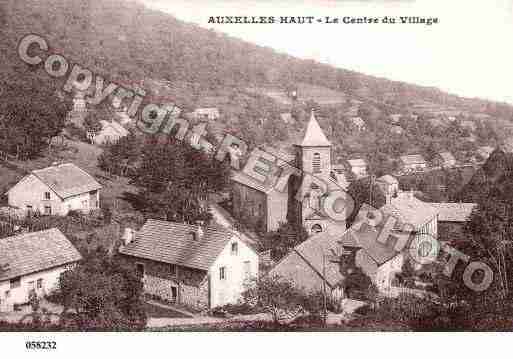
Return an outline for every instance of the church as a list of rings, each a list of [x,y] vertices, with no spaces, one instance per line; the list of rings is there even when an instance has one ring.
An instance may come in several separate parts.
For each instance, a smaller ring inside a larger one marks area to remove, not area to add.
[[[255,227],[262,231],[272,231],[278,229],[281,223],[292,223],[304,226],[309,234],[313,234],[328,231],[334,231],[342,233],[346,228],[346,221],[335,221],[327,216],[322,209],[323,200],[329,191],[346,190],[348,185],[343,174],[336,170],[332,162],[332,145],[322,130],[313,111],[301,141],[294,145],[293,154],[280,152],[282,154],[271,153],[299,170],[297,176],[291,175],[284,191],[279,191],[271,185],[262,183],[257,181],[241,171],[234,171],[232,175],[231,197],[232,203],[232,213],[235,219]],[[301,201],[297,200],[298,191],[301,191]],[[305,176],[309,176],[308,182]]]

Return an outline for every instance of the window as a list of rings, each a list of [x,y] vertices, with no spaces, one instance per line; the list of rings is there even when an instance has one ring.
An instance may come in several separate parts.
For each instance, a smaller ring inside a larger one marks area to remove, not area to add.
[[[236,242],[231,244],[231,254],[233,255],[237,255],[238,253],[238,243]]]
[[[321,158],[319,153],[315,153],[314,152],[312,165],[313,169],[313,173],[321,173]]]
[[[178,290],[176,286],[172,286],[171,289],[171,295],[172,299],[171,297],[172,302],[175,302],[176,304],[178,295]]]
[[[219,270],[219,276],[220,280],[225,280],[226,278],[226,267],[220,267]]]
[[[322,227],[318,224],[316,224],[312,226],[311,231],[314,234],[322,232]]]
[[[10,296],[10,290],[6,290],[8,291],[5,291],[5,298],[9,298]]]
[[[46,215],[50,215],[52,214],[52,210],[50,205],[45,205],[44,208],[44,214]]]
[[[177,266],[174,264],[170,264],[170,269],[169,267],[170,274],[171,276],[175,276],[176,277],[178,273]]]
[[[49,200],[51,199],[50,194],[50,192],[44,192],[44,200]]]
[[[197,233],[193,231],[192,231],[188,234],[190,235],[190,239],[193,241],[196,241],[197,239]]]
[[[37,280],[37,289],[42,289],[43,285],[43,278],[42,280],[41,278]]]
[[[21,285],[21,277],[17,277],[10,280],[10,287],[11,289],[20,287]]]
[[[243,263],[245,276],[248,277],[251,275],[251,265],[250,261],[246,261]]]
[[[33,213],[33,207],[31,205],[27,205],[26,207],[27,215],[31,216]]]
[[[82,203],[82,208],[84,209],[88,208],[88,200],[83,200]]]
[[[145,268],[143,263],[136,263],[136,272],[138,276],[143,277],[145,273]]]

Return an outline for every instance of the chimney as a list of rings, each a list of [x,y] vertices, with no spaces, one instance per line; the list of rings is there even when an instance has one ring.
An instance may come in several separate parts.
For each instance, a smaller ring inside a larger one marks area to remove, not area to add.
[[[196,239],[201,239],[204,233],[203,227],[204,225],[204,221],[196,221],[197,226],[196,235]]]
[[[125,246],[132,242],[135,236],[135,232],[132,228],[126,227],[121,238],[122,239]]]

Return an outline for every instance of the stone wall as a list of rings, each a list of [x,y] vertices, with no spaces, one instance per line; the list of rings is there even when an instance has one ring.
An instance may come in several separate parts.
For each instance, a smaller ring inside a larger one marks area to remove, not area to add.
[[[176,276],[172,273],[170,264],[153,261],[139,258],[127,257],[127,258],[133,266],[135,272],[137,263],[143,264],[145,272],[144,277],[144,292],[164,300],[172,302],[176,300],[175,302],[199,309],[207,309],[209,306],[209,283],[207,271],[198,270],[196,269],[178,266]],[[177,298],[173,298],[173,287],[177,288],[176,289]]]

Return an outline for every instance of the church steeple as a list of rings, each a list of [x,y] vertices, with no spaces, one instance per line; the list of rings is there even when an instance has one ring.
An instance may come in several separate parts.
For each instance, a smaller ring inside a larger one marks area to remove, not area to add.
[[[326,147],[331,146],[331,142],[327,139],[324,133],[320,127],[315,117],[314,111],[312,108],[310,119],[307,126],[303,140],[296,145],[303,147]]]

